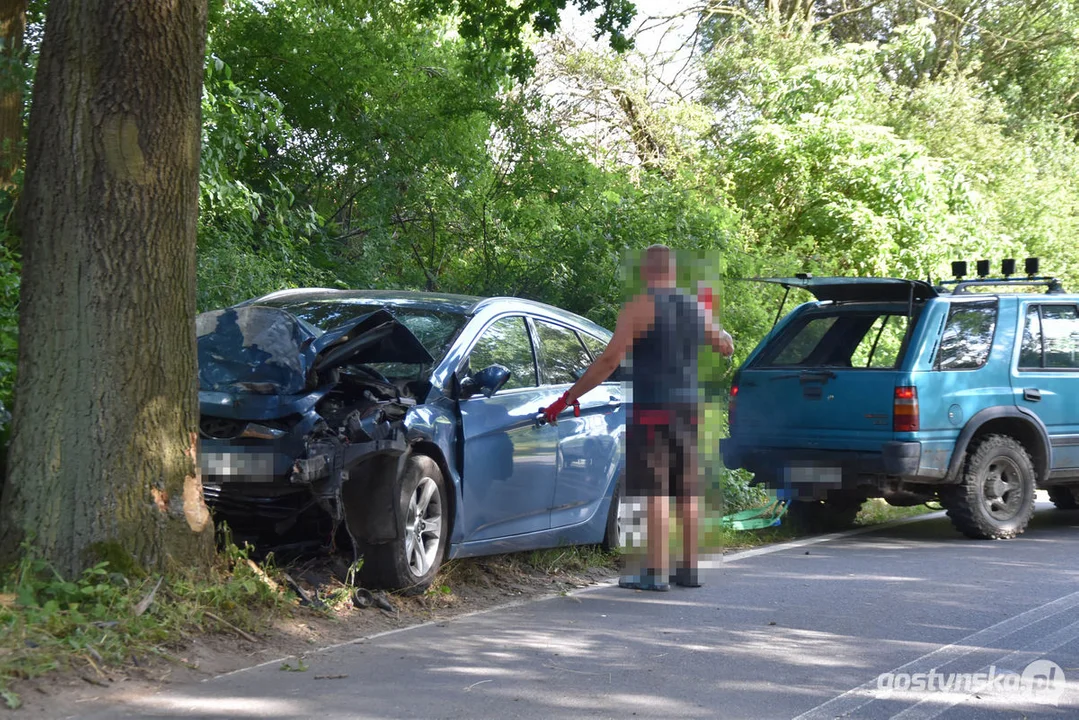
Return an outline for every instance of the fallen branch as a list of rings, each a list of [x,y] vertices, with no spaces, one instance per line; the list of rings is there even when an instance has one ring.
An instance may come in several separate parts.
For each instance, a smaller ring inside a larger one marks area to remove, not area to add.
[[[204,615],[226,626],[248,641],[253,643],[257,643],[258,639],[224,619],[209,611],[203,611]]]
[[[281,588],[277,582],[270,578],[268,574],[251,559],[246,559],[246,562],[249,567],[262,582],[268,587],[275,592],[281,593]]]
[[[157,592],[163,581],[163,576],[161,576],[151,591],[135,606],[134,611],[135,618],[136,617],[142,616],[152,603]]]

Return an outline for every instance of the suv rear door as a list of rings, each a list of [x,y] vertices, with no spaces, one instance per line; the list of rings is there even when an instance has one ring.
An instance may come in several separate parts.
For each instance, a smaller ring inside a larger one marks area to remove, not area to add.
[[[1052,449],[1052,472],[1055,477],[1079,476],[1079,415],[1075,400],[1079,385],[1079,308],[1074,301],[1045,299],[1020,303],[1020,317],[1022,324],[1021,340],[1012,380],[1016,404],[1034,412],[1046,426]]]
[[[935,294],[926,283],[888,279],[820,278],[798,282],[782,281],[785,285],[804,287],[824,302],[804,306],[779,327],[739,373],[736,418],[730,430],[740,445],[807,449],[876,450],[893,436],[892,414],[899,371],[904,358],[910,326],[916,320],[924,299]]]

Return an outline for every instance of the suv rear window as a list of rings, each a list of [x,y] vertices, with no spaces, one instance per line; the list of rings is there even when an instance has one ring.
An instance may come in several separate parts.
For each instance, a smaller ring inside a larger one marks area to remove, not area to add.
[[[942,335],[936,361],[936,367],[940,370],[952,370],[975,369],[985,366],[991,350],[997,315],[997,301],[952,304]]]
[[[841,308],[830,312],[807,314],[778,338],[755,365],[759,367],[834,367],[870,369],[894,369],[900,361],[910,320],[905,307],[895,311],[875,311],[862,308],[854,309]]]

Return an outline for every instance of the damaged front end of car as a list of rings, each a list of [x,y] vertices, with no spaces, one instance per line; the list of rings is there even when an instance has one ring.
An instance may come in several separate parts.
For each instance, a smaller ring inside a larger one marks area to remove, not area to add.
[[[406,417],[418,403],[411,386],[395,384],[370,366],[382,363],[428,364],[434,360],[417,338],[386,309],[373,310],[325,333],[281,308],[254,305],[242,305],[197,316],[202,476],[206,499],[218,519],[226,521],[234,533],[268,547],[306,538],[332,547],[341,527],[347,529],[356,549],[364,542],[392,537],[396,529],[391,507],[384,521],[371,523],[372,502],[389,492],[409,445]]]

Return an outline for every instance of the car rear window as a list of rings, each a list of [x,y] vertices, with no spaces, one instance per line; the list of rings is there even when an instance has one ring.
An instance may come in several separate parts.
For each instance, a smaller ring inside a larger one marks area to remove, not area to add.
[[[949,315],[942,334],[935,367],[941,370],[955,370],[976,369],[985,365],[990,353],[997,315],[997,301],[993,300],[984,302],[953,304],[949,311]]]
[[[910,319],[906,307],[901,310],[876,310],[861,308],[840,308],[827,312],[816,312],[799,319],[773,342],[755,365],[759,367],[839,367],[855,369],[894,369],[901,359]]]

